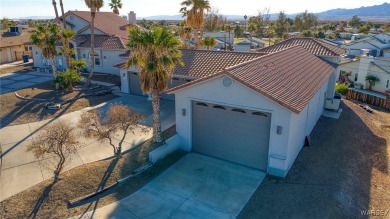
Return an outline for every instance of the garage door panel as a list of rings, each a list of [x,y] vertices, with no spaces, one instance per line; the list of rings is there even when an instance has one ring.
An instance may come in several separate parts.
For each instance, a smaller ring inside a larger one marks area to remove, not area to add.
[[[194,101],[193,106],[193,151],[228,160],[256,168],[266,170],[268,159],[269,131],[270,125],[270,114],[268,117],[253,115],[251,110],[245,110],[246,113],[232,111],[231,107],[224,107],[225,109],[214,108],[212,103],[207,106],[197,105]]]

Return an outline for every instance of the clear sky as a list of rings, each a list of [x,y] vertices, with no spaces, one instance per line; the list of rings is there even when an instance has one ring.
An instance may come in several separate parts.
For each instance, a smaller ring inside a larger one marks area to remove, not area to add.
[[[319,12],[331,9],[340,8],[357,8],[363,6],[368,6],[377,5],[390,1],[382,0],[266,0],[241,0],[237,1],[225,0],[210,0],[211,6],[219,9],[220,13],[227,15],[254,15],[265,7],[270,7],[272,13],[283,10],[287,13],[296,13],[301,12],[307,9],[311,12]],[[54,10],[51,4],[51,0],[0,0],[0,17],[14,18],[32,16],[54,16]],[[126,14],[130,11],[135,11],[138,17],[142,17],[154,15],[173,15],[178,14],[182,0],[122,0],[124,6],[120,11],[121,14]],[[63,0],[64,4],[65,10],[87,10],[83,0]],[[109,0],[104,0],[105,5],[102,11],[110,11],[108,4]]]

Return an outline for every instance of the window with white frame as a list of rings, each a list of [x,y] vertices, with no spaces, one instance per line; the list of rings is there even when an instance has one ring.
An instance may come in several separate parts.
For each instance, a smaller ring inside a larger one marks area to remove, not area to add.
[[[356,82],[358,79],[358,73],[355,73],[354,81]]]
[[[101,62],[100,57],[96,56],[94,58],[95,62],[95,66],[100,66],[101,64]]]
[[[386,84],[386,88],[390,88],[389,87],[390,80],[387,80]]]

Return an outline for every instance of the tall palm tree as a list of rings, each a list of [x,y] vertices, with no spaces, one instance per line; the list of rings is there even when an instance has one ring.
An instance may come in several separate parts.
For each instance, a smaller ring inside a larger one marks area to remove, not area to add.
[[[84,0],[86,5],[90,9],[91,13],[91,42],[90,61],[90,72],[87,79],[85,86],[89,86],[91,82],[91,79],[93,75],[94,71],[94,66],[95,62],[94,57],[95,57],[94,44],[94,32],[95,28],[94,24],[95,20],[96,12],[100,12],[99,11],[102,6],[103,8],[104,2],[103,0]]]
[[[42,23],[36,25],[36,30],[34,30],[30,36],[31,42],[35,45],[42,50],[42,53],[45,58],[49,61],[52,67],[53,75],[55,77],[57,77],[57,70],[55,58],[57,55],[56,44],[58,39],[60,39],[60,30],[58,25],[53,23],[48,23],[44,24]]]
[[[233,29],[231,25],[227,25],[224,27],[224,31],[228,32],[229,36],[229,46],[231,46],[231,33],[233,30]],[[226,39],[225,40],[226,42]]]
[[[116,14],[119,15],[119,9],[123,8],[122,7],[122,3],[121,0],[111,0],[111,3],[109,3],[110,8],[114,11],[112,12]]]
[[[207,50],[211,50],[209,49],[217,45],[218,44],[217,40],[213,37],[210,36],[206,36],[206,37],[202,39],[202,45],[206,46]]]
[[[55,0],[52,0],[52,2],[54,9],[57,22],[59,22],[59,17],[57,8],[56,4],[57,4]]]
[[[182,54],[179,49],[181,42],[171,31],[166,28],[160,27],[153,27],[150,31],[146,32],[142,31],[136,27],[132,27],[129,31],[129,40],[127,46],[131,51],[127,65],[127,69],[131,66],[136,66],[140,71],[140,80],[142,91],[145,93],[151,93],[152,97],[153,119],[153,141],[158,142],[162,141],[161,133],[160,110],[160,99],[161,93],[165,91],[167,87],[167,82],[176,64],[183,65],[181,58]]]
[[[208,0],[186,0],[181,3],[182,9],[181,7],[180,11],[183,15],[187,17],[186,20],[187,25],[191,27],[193,29],[194,39],[194,45],[196,50],[199,47],[200,41],[203,37],[204,16],[204,12],[209,10],[211,9],[210,4]]]
[[[65,14],[64,11],[63,0],[59,0],[61,9],[62,19],[63,24],[63,28],[66,29],[66,22],[64,14]]]

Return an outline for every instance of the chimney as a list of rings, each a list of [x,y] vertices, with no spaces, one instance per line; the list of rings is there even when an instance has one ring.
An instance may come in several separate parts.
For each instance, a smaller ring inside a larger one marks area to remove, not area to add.
[[[136,24],[136,13],[133,12],[135,11],[130,11],[130,13],[128,15],[128,20],[130,25],[132,25]]]

